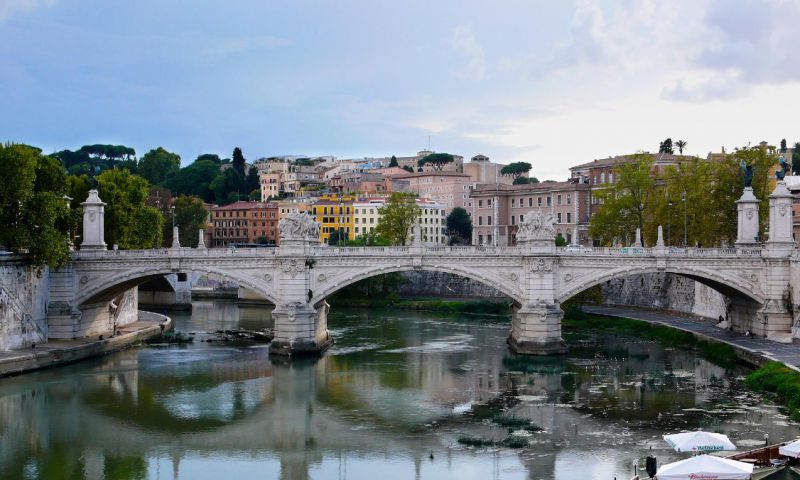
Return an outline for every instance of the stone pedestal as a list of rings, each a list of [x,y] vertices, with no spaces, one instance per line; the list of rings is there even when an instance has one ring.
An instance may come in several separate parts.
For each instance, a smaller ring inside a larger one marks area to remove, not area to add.
[[[327,327],[327,313],[330,307],[325,301],[314,307],[306,303],[294,302],[278,304],[272,314],[274,322],[274,338],[270,345],[270,354],[289,356],[318,355],[329,347],[332,343]]]
[[[173,228],[173,233],[172,244],[171,248],[176,249],[180,249],[181,245],[180,244],[179,233],[179,229],[176,225]]]
[[[107,246],[104,240],[104,207],[106,204],[99,198],[97,190],[93,189],[89,191],[89,195],[85,202],[81,203],[84,211],[83,218],[83,235],[80,247],[83,250],[105,250]]]
[[[512,327],[508,342],[510,349],[516,353],[535,355],[549,355],[566,353],[566,346],[561,336],[561,321],[563,317],[563,312],[558,304],[553,303],[549,304],[541,303],[537,305],[528,305],[520,307],[514,307],[512,317]]]
[[[778,181],[775,190],[769,197],[769,238],[766,243],[767,247],[771,254],[783,254],[790,255],[796,245],[793,236],[792,207],[793,197],[783,181]]]
[[[757,240],[759,233],[759,200],[754,196],[752,187],[745,187],[743,194],[737,202],[737,212],[738,216],[736,245],[745,247],[757,245]]]

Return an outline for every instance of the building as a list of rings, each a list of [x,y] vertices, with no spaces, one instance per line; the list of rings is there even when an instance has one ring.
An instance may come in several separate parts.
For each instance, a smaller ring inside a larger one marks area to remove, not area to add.
[[[414,193],[423,198],[427,198],[445,206],[448,212],[456,207],[466,208],[470,203],[470,191],[474,186],[469,175],[460,172],[429,172],[409,173],[392,177],[392,191],[406,191]]]
[[[335,231],[339,231],[346,235],[348,239],[352,240],[355,236],[354,223],[354,217],[353,217],[355,197],[344,195],[332,195],[324,195],[311,206],[312,214],[320,225],[320,239],[322,243],[328,244],[331,234]]]
[[[514,179],[512,175],[503,175],[500,173],[504,165],[491,162],[488,156],[479,154],[471,158],[470,162],[463,165],[463,173],[469,175],[473,184],[492,183],[506,184],[511,185]],[[528,177],[527,172],[521,176]]]
[[[311,203],[292,198],[294,199],[283,200],[275,202],[278,208],[279,215],[278,213],[279,220],[289,215],[299,213],[311,213]]]
[[[353,203],[354,213],[354,238],[363,235],[373,233],[381,218],[380,209],[385,206],[385,198],[374,198],[376,199],[363,200]]]
[[[278,198],[282,192],[281,188],[282,172],[268,172],[264,171],[259,174],[259,176],[261,187],[261,200],[265,202],[273,198]]]
[[[537,212],[554,214],[557,220],[555,227],[557,235],[561,235],[568,243],[589,244],[590,240],[588,233],[590,185],[576,181],[567,181],[517,185],[489,184],[478,185],[471,193],[472,201],[471,215],[473,226],[472,244],[477,245],[493,245],[508,246],[516,244],[516,233],[519,223],[529,214]]]
[[[420,227],[421,240],[424,244],[433,245],[448,245],[448,238],[446,224],[447,210],[446,206],[424,198],[417,198],[417,205],[422,209],[419,221]]]
[[[273,203],[240,201],[231,204],[212,208],[213,237],[211,247],[227,247],[244,244],[257,244],[278,245],[279,241],[278,220],[279,222],[278,206]]]

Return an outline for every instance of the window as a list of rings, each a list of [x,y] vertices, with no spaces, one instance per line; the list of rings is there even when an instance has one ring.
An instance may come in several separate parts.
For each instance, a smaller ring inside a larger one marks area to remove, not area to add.
[[[605,172],[602,172],[600,176],[600,183],[605,183]]]
[[[492,235],[487,235],[487,244],[491,244],[492,242]]]
[[[541,207],[542,205],[542,197],[537,197],[537,206]]]
[[[519,217],[519,220],[521,224],[524,220],[524,215],[521,214]]]
[[[481,199],[479,199],[478,203],[478,207],[481,208],[483,207],[483,200]]]
[[[513,198],[511,200],[511,206],[513,209],[516,205],[516,200],[517,199]]]
[[[566,203],[567,205],[571,205],[571,194],[567,194],[566,197]]]
[[[488,216],[487,217],[487,225],[492,225],[492,216],[490,215]]]
[[[571,212],[567,212],[566,215],[566,223],[571,223]]]
[[[557,214],[557,221],[558,223],[562,223],[562,214],[563,213],[559,212]]]
[[[557,197],[557,205],[561,205],[562,203],[562,198],[561,194],[558,194]]]
[[[492,199],[487,199],[487,207],[492,207]]]
[[[478,235],[478,244],[483,244],[483,235]]]
[[[534,198],[530,197],[528,199],[528,206],[531,207],[533,206],[533,199]]]
[[[547,203],[546,201],[548,207],[552,205],[552,196],[548,196],[547,198],[546,196],[547,201]]]
[[[484,217],[480,216],[478,218],[478,224],[479,226],[483,225],[483,218]]]
[[[515,221],[515,217],[513,214],[511,217],[511,225],[515,225],[516,224]]]

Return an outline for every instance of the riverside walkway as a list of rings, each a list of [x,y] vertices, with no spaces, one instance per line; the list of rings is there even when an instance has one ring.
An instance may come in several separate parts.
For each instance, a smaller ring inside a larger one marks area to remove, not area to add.
[[[582,308],[587,313],[629,318],[672,327],[710,338],[725,343],[754,355],[761,356],[771,360],[775,360],[796,368],[800,366],[800,344],[782,343],[767,339],[750,337],[714,326],[713,320],[705,321],[698,317],[689,315],[629,307],[605,306],[592,306],[587,305]]]

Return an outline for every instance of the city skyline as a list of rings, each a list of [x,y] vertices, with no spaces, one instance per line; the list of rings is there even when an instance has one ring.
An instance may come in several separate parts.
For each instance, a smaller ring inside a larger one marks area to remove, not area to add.
[[[701,155],[765,140],[771,143],[800,141],[791,106],[799,101],[800,70],[792,57],[792,46],[800,42],[800,32],[791,27],[800,19],[800,5],[787,2],[610,2],[466,4],[447,2],[433,4],[339,3],[268,4],[253,2],[197,7],[192,2],[140,2],[111,8],[101,2],[68,3],[61,0],[10,0],[0,5],[0,43],[4,67],[0,72],[6,114],[0,124],[4,141],[24,142],[54,151],[98,142],[134,146],[139,156],[158,145],[181,155],[184,166],[203,152],[227,156],[239,145],[248,159],[281,154],[333,155],[342,158],[402,156],[430,147],[468,157],[482,153],[501,163],[528,161],[539,178],[565,179],[569,167],[595,159],[642,150],[654,151],[665,137],[688,140],[687,153]]]

